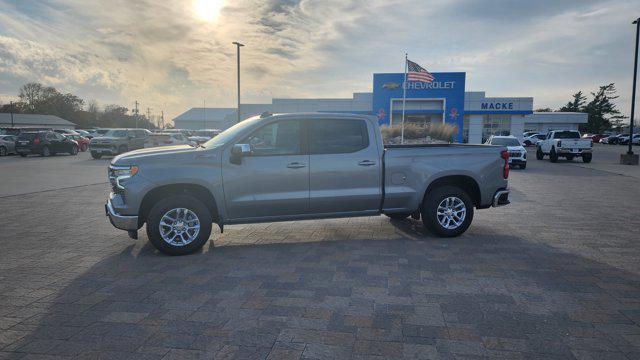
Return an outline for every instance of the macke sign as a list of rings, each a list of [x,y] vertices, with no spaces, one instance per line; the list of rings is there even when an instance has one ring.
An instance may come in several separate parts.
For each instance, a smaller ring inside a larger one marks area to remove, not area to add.
[[[481,110],[513,110],[514,108],[514,103],[512,102],[484,102],[482,103],[481,104]]]

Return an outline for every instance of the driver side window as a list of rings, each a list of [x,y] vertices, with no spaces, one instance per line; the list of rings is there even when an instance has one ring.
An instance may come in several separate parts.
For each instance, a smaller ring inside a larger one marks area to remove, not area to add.
[[[256,156],[296,155],[301,153],[301,123],[297,120],[286,120],[272,123],[258,129],[240,142],[251,146],[251,155]]]

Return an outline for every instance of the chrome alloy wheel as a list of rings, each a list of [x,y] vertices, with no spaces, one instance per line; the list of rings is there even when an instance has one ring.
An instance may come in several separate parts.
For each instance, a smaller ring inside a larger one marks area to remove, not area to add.
[[[466,216],[466,207],[464,202],[459,197],[451,196],[442,200],[438,206],[437,211],[437,219],[439,223],[443,228],[451,230],[458,228],[463,224]]]
[[[178,247],[187,245],[196,239],[200,230],[200,222],[196,214],[191,210],[184,208],[175,208],[166,212],[162,217],[159,224],[160,235],[165,242],[172,246],[178,246]]]

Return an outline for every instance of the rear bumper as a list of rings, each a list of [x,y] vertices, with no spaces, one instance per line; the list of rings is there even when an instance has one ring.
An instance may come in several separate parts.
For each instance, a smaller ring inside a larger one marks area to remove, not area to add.
[[[111,223],[115,227],[119,229],[128,231],[135,230],[139,230],[138,221],[138,216],[122,215],[118,214],[114,209],[111,203],[110,199],[105,206],[105,212]]]
[[[510,190],[504,189],[502,190],[498,190],[495,194],[493,198],[492,207],[497,207],[506,205],[510,204],[509,198]]]
[[[562,155],[570,155],[579,156],[583,154],[590,154],[592,153],[592,149],[577,149],[561,148],[556,150],[557,154]]]

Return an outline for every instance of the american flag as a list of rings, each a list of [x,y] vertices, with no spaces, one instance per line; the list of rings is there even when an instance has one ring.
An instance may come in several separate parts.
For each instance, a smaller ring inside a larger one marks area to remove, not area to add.
[[[407,75],[407,80],[410,81],[426,82],[427,83],[433,82],[434,76],[425,69],[416,63],[411,61],[407,59],[407,66],[408,70]]]

